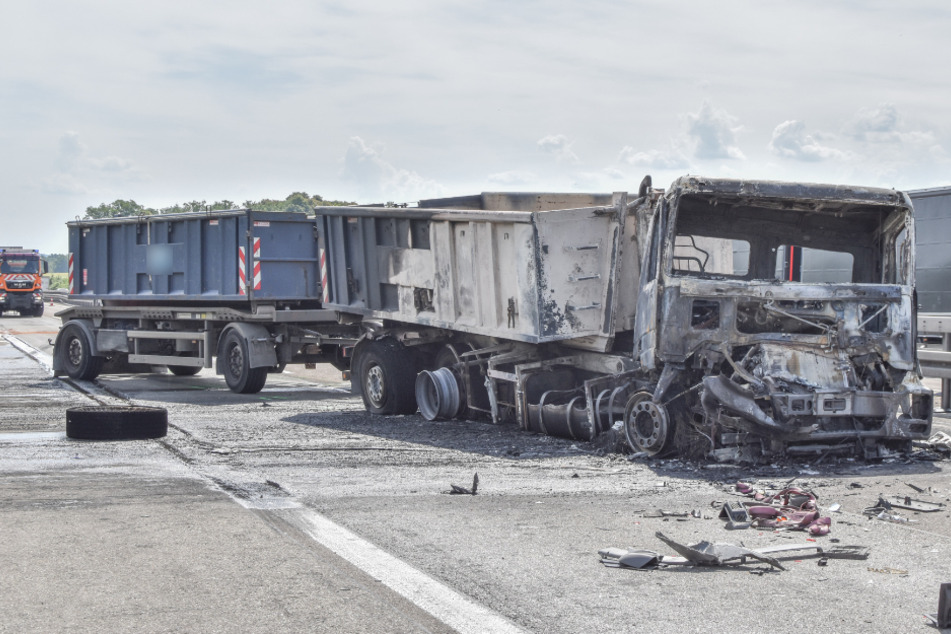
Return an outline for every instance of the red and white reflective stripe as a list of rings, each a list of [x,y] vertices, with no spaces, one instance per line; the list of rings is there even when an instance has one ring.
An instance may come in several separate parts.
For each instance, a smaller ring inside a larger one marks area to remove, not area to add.
[[[320,249],[320,271],[322,290],[322,299],[323,303],[329,303],[330,299],[327,270],[326,255],[326,250],[323,248]]]
[[[239,245],[238,252],[238,281],[239,287],[238,291],[239,295],[246,295],[246,271],[245,273],[246,260],[245,247]]]
[[[74,257],[73,253],[68,253],[68,290],[69,294],[75,294],[74,283]]]
[[[254,238],[252,244],[252,257],[251,262],[253,274],[252,273],[253,289],[256,290],[261,290],[261,269],[260,258],[261,254],[260,249],[260,238]]]

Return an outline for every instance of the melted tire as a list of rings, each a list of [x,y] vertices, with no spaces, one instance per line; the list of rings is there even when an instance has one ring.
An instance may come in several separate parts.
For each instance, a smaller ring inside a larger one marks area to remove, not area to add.
[[[161,438],[167,434],[168,426],[167,410],[163,408],[134,406],[122,407],[90,407],[69,408],[66,412],[66,434],[68,438],[87,440],[133,440]]]

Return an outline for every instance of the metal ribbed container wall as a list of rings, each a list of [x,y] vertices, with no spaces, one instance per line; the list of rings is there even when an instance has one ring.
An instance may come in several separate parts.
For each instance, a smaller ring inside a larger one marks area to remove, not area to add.
[[[351,313],[534,343],[592,338],[591,348],[603,347],[592,340],[613,335],[613,285],[617,275],[620,207],[612,206],[610,197],[595,200],[586,195],[567,195],[560,208],[535,210],[518,207],[506,199],[507,210],[478,208],[472,201],[491,200],[491,194],[439,201],[447,208],[429,208],[423,200],[419,208],[327,207],[317,209],[322,249],[326,249],[327,296],[323,306]],[[560,201],[542,201],[551,207]],[[465,208],[450,208],[456,202]]]
[[[218,212],[162,215],[69,222],[70,293],[81,297],[113,303],[132,301],[165,301],[206,303],[263,301],[270,302],[320,302],[319,269],[313,219],[305,214],[236,210]]]
[[[951,240],[951,187],[936,188],[910,191],[908,193],[914,204],[916,223],[916,280],[919,308],[923,312],[951,312]]]

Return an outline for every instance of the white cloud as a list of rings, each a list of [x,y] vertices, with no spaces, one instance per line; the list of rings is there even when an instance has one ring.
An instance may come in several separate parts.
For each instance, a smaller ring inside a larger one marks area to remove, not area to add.
[[[372,202],[405,202],[417,200],[421,198],[437,197],[445,194],[444,188],[434,181],[423,177],[413,171],[395,167],[382,157],[383,147],[371,147],[360,137],[351,137],[343,161],[344,165],[341,174],[344,179],[354,183],[360,196],[372,199]]]
[[[87,150],[85,145],[80,141],[78,133],[72,131],[68,131],[59,139],[59,152],[56,161],[57,167],[63,172],[70,172],[76,169]]]
[[[111,183],[145,180],[146,176],[129,160],[116,156],[95,157],[90,155],[88,147],[81,141],[78,132],[68,131],[59,138],[58,152],[54,162],[58,172],[41,180],[41,187],[46,193],[67,194],[82,194],[89,193],[99,186],[107,186]],[[95,187],[86,184],[90,182],[94,183]]]
[[[860,144],[864,152],[870,154],[887,152],[890,158],[898,160],[903,158],[912,160],[916,158],[947,159],[946,152],[938,140],[935,131],[915,129],[906,121],[894,104],[885,103],[873,108],[862,108],[845,124],[843,133]]]
[[[770,151],[779,156],[802,161],[820,161],[828,159],[846,159],[848,154],[835,148],[820,144],[814,136],[806,134],[803,121],[789,120],[778,125],[774,130],[769,145]]]
[[[698,113],[688,113],[685,117],[687,124],[687,134],[694,146],[694,155],[700,159],[745,159],[744,155],[736,143],[736,135],[743,127],[737,123],[737,118],[731,115],[724,110],[713,108],[708,101],[704,101]]]
[[[59,173],[43,178],[40,184],[42,192],[58,195],[77,195],[90,193],[90,190],[82,183],[72,175],[63,173]]]
[[[565,135],[560,134],[545,136],[537,142],[538,147],[545,153],[554,155],[558,161],[570,163],[580,163],[579,159],[572,149],[572,143],[570,143]]]
[[[845,126],[844,133],[859,141],[885,141],[896,140],[900,135],[899,131],[900,119],[897,109],[893,104],[885,103],[873,108],[861,108]]]

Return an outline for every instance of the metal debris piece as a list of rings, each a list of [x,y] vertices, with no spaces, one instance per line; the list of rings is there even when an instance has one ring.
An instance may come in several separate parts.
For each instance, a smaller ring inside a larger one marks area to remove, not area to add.
[[[479,482],[479,478],[477,473],[475,472],[472,484],[471,489],[463,487],[453,484],[449,485],[451,486],[450,494],[457,494],[476,495],[478,487]]]
[[[781,570],[786,570],[777,560],[761,553],[744,547],[722,543],[712,543],[703,541],[691,546],[682,545],[668,538],[660,532],[656,532],[655,536],[669,546],[676,552],[688,560],[699,565],[712,565],[716,566],[723,565],[726,561],[739,560],[742,564],[747,557],[761,561]]]
[[[824,560],[833,559],[848,559],[863,560],[868,558],[870,550],[866,547],[855,545],[836,545],[829,548],[813,543],[776,545],[753,550],[730,544],[711,544],[707,542],[701,542],[693,546],[684,546],[668,539],[658,532],[656,535],[682,556],[667,556],[645,549],[631,549],[607,548],[599,551],[600,562],[607,567],[642,569],[649,569],[671,565],[701,565],[712,566],[745,564],[747,557],[760,560],[780,569],[784,569],[776,560],[768,555],[801,551],[813,551]]]
[[[935,433],[929,438],[928,442],[933,445],[942,445],[946,446],[951,447],[951,435],[944,432],[939,431]]]
[[[923,501],[914,499],[909,496],[898,496],[891,496],[887,501],[891,507],[906,509],[921,512],[934,512],[943,510],[945,504]],[[884,500],[880,497],[880,502]]]
[[[719,515],[720,519],[727,519],[726,528],[730,530],[741,529],[745,529],[750,527],[752,522],[750,515],[746,508],[741,505],[739,506],[733,505],[729,502],[724,502]]]

